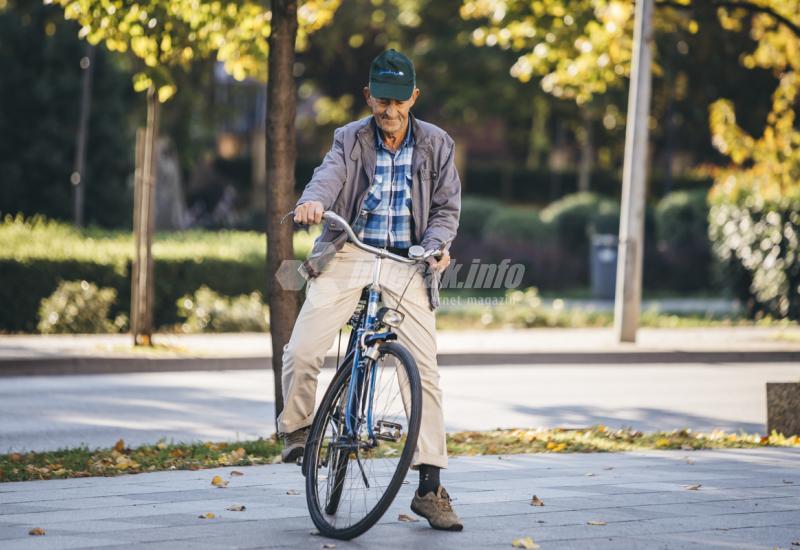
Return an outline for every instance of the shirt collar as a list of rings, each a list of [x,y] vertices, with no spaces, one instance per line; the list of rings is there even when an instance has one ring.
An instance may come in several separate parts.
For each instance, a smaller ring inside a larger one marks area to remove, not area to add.
[[[410,113],[409,115],[409,122],[407,131],[403,142],[398,150],[413,146],[415,142],[413,134],[413,124]],[[376,149],[383,149],[388,151],[380,136],[380,131],[373,116],[372,121],[374,129]]]

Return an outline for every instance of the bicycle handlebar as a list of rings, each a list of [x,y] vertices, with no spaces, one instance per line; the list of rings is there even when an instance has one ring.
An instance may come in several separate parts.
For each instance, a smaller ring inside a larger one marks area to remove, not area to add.
[[[414,264],[425,260],[430,257],[440,258],[443,252],[442,248],[424,251],[418,256],[414,258],[410,258],[401,256],[380,248],[372,246],[362,242],[355,233],[349,223],[339,215],[332,211],[325,211],[322,216],[323,220],[337,224],[342,227],[351,242],[358,248],[382,258],[387,258],[407,264]],[[414,246],[422,248],[420,245],[414,245],[409,250],[409,254]],[[295,211],[291,211],[286,216],[293,215]]]

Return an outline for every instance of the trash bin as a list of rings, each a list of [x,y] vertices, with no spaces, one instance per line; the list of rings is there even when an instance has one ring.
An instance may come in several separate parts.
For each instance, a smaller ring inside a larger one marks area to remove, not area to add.
[[[590,278],[592,297],[598,299],[613,299],[615,294],[617,260],[618,254],[618,236],[613,234],[596,234],[591,236],[590,263]]]

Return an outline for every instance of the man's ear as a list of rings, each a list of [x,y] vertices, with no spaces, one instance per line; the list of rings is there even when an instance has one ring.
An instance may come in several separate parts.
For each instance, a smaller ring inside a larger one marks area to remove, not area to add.
[[[368,85],[363,88],[363,94],[366,102],[368,106],[371,106],[370,103],[371,96]]]
[[[411,99],[411,104],[412,108],[413,106],[416,102],[420,94],[420,90],[419,88],[415,88],[410,99]]]

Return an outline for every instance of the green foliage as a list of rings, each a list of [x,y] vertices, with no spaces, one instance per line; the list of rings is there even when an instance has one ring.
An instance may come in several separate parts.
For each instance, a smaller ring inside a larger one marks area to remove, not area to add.
[[[172,73],[177,69],[186,69],[194,60],[214,58],[224,63],[225,68],[237,81],[249,77],[266,79],[266,72],[271,13],[261,2],[249,0],[236,1],[200,0],[151,0],[144,2],[128,0],[51,0],[63,8],[65,17],[79,22],[81,26],[79,35],[93,44],[103,43],[110,51],[130,52],[143,69],[133,77],[134,90],[141,92],[153,87],[157,90],[159,101],[166,101],[177,91]],[[297,11],[298,24],[298,46],[303,46],[309,34],[328,24],[332,19],[341,0],[306,0]]]
[[[590,219],[589,228],[589,232],[593,234],[612,234],[617,235],[619,231],[620,215],[620,206],[616,201],[608,199],[602,199],[598,204],[596,210]]]
[[[184,332],[266,332],[269,327],[269,316],[268,309],[264,304],[260,292],[228,298],[220,295],[206,286],[201,286],[192,296],[188,295],[183,296],[177,303],[178,307],[178,314],[184,321],[181,327]]]
[[[590,225],[598,210],[602,198],[595,193],[587,192],[580,192],[568,195],[552,203],[542,211],[542,220],[551,226],[560,243],[569,250],[586,250]]]
[[[66,333],[71,334],[103,333],[116,332],[125,329],[128,319],[123,315],[119,315],[113,322],[109,318],[109,314],[116,300],[117,292],[112,288],[98,288],[95,284],[85,281],[66,281],[59,284],[54,293],[40,302],[38,328],[41,333],[46,334]]]
[[[708,216],[707,193],[704,189],[695,191],[680,191],[669,194],[659,201],[655,209],[656,234],[659,242],[677,247],[708,242]]]
[[[76,37],[78,26],[65,20],[57,7],[44,5],[41,0],[10,0],[5,10],[0,11],[0,65],[3,69],[0,102],[2,113],[0,117],[0,216],[21,211],[27,215],[39,213],[58,219],[71,219],[72,213],[70,175],[73,169],[79,113],[81,82],[80,60],[86,53],[86,44]],[[85,172],[85,218],[88,223],[118,227],[130,224],[132,200],[127,180],[133,169],[133,136],[129,122],[136,98],[129,84],[130,74],[116,62],[108,52],[100,48],[95,53]]]
[[[27,220],[19,216],[15,218],[7,217],[0,226],[0,281],[0,301],[8,306],[0,309],[0,331],[36,331],[38,303],[53,292],[62,280],[84,280],[116,290],[119,300],[111,314],[129,311],[130,273],[134,249],[131,233],[95,229],[77,230],[71,226],[37,217]],[[178,299],[204,285],[223,295],[234,296],[258,291],[265,295],[266,284],[265,263],[266,247],[264,234],[232,231],[213,232],[194,230],[186,232],[157,234],[153,245],[155,281],[154,313],[156,326],[171,326],[179,321],[175,304]],[[316,234],[297,232],[294,245],[296,257],[305,258]]]
[[[521,208],[508,207],[501,209],[497,209],[485,222],[485,234],[488,239],[511,241],[539,242],[550,238],[549,228],[542,220],[537,210]]]
[[[480,198],[472,196],[462,198],[458,234],[463,237],[479,239],[483,237],[488,220],[496,213],[503,208],[502,204],[497,200],[486,198]]]
[[[752,172],[736,171],[724,176],[726,184],[738,190],[733,197],[720,192],[714,195],[709,215],[709,232],[714,253],[724,266],[726,278],[753,313],[760,316],[765,313],[781,318],[800,319],[800,200],[791,201],[787,196],[776,202],[767,201],[755,192],[760,188],[758,182],[748,181],[755,176]],[[750,193],[743,194],[743,189],[751,189]]]

